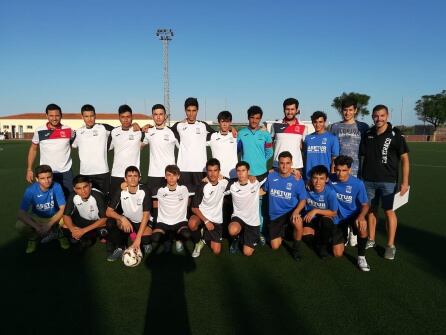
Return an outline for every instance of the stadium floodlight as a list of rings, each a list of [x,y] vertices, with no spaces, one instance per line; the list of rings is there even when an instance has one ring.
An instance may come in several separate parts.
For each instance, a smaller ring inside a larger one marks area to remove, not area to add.
[[[156,32],[156,36],[162,41],[163,47],[163,71],[164,93],[164,105],[166,109],[166,115],[167,117],[166,122],[168,122],[170,118],[170,102],[169,83],[168,60],[168,47],[169,43],[174,35],[172,29],[158,29]]]

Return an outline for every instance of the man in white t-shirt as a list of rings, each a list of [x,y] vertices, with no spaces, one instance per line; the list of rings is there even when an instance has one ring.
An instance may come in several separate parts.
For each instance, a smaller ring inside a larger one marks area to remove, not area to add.
[[[113,129],[110,134],[111,142],[109,150],[114,150],[114,154],[113,165],[111,173],[110,194],[111,192],[111,198],[115,192],[120,192],[122,182],[124,182],[125,170],[129,166],[136,166],[139,170],[140,162],[140,155],[141,143],[144,137],[144,133],[140,131],[135,131],[132,127],[133,120],[132,117],[132,109],[127,105],[123,105],[118,108],[119,120],[122,125]]]
[[[28,152],[26,180],[30,183],[34,183],[33,166],[39,147],[40,149],[40,165],[49,165],[53,172],[53,180],[62,186],[66,198],[72,190],[72,181],[73,177],[71,169],[72,164],[71,153],[71,142],[74,136],[73,130],[69,127],[61,124],[62,114],[61,108],[55,104],[49,104],[45,110],[48,121],[45,125],[37,128],[34,133],[30,147]]]
[[[96,123],[96,117],[95,108],[88,104],[81,107],[81,112],[85,125],[77,130],[75,138],[72,147],[78,149],[80,164],[80,174],[89,177],[93,187],[101,191],[104,195],[108,195],[110,184],[110,175],[107,158],[109,135],[113,128],[109,125]]]

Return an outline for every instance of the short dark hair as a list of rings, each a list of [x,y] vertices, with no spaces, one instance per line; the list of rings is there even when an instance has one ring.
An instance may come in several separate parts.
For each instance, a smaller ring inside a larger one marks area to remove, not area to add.
[[[174,174],[175,175],[180,175],[180,170],[178,166],[173,164],[171,165],[167,165],[165,168],[165,173],[169,172],[170,173]]]
[[[325,121],[327,120],[327,116],[324,112],[320,111],[315,111],[311,116],[311,121],[313,122],[319,118],[322,117],[324,120]]]
[[[122,105],[121,105],[118,110],[118,114],[122,114],[128,112],[131,114],[132,114],[132,110],[131,107],[126,104]]]
[[[247,111],[248,118],[252,117],[253,115],[260,114],[261,117],[263,117],[263,112],[261,108],[261,107],[255,105],[250,107],[249,107]]]
[[[53,172],[50,166],[48,165],[40,165],[36,167],[34,173],[37,178],[40,175],[38,174],[46,173],[50,173],[52,174]]]
[[[218,114],[217,118],[218,122],[223,121],[232,121],[232,114],[228,111],[222,111]]]
[[[288,151],[282,151],[278,156],[278,160],[280,160],[280,158],[290,158],[292,161],[292,157],[293,158],[291,153]]]
[[[220,168],[220,161],[218,159],[214,158],[210,158],[206,163],[206,169],[210,166],[218,166],[219,170]]]
[[[90,183],[91,181],[89,177],[85,175],[80,175],[80,174],[76,176],[73,179],[72,183],[73,187],[80,183]]]
[[[388,107],[382,104],[378,104],[380,105],[377,105],[373,108],[372,113],[372,114],[378,111],[383,109],[386,110],[387,115],[388,113]]]
[[[341,102],[341,108],[343,109],[353,106],[356,110],[357,106],[357,100],[352,97],[345,97]]]
[[[334,160],[334,165],[337,166],[341,165],[345,165],[349,168],[350,168],[353,162],[353,158],[349,156],[343,155],[339,155],[341,156],[337,156]]]
[[[162,109],[164,112],[165,113],[166,113],[166,109],[165,109],[164,105],[160,104],[156,104],[152,106],[152,112],[153,114],[154,110],[158,109]]]
[[[81,107],[81,114],[83,114],[83,112],[90,111],[94,113],[94,115],[95,113],[96,115],[95,110],[94,106],[93,106],[89,104],[86,104]]]
[[[184,108],[186,109],[190,106],[195,106],[198,110],[199,108],[199,104],[197,98],[191,97],[190,97],[186,99],[184,104]]]
[[[236,169],[240,167],[245,166],[247,169],[248,171],[250,168],[250,166],[248,162],[244,161],[241,161],[237,163],[235,169],[236,167]]]
[[[293,105],[293,103],[296,107],[296,110],[299,106],[299,101],[297,99],[293,98],[288,98],[284,100],[283,104],[283,108],[285,111],[286,106]]]
[[[128,166],[125,170],[125,172],[124,176],[127,176],[127,173],[130,172],[137,172],[140,177],[141,173],[140,175],[140,169],[139,171],[138,167],[134,166]]]
[[[313,177],[315,175],[324,175],[328,178],[329,172],[328,168],[324,165],[317,165],[312,168],[310,172],[311,177]]]
[[[58,110],[61,115],[62,115],[62,111],[60,107],[56,104],[52,103],[48,105],[47,106],[45,110],[46,115],[51,110]]]

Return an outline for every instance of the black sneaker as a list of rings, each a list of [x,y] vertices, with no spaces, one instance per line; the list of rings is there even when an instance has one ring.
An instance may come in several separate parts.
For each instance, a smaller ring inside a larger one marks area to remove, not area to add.
[[[292,256],[295,261],[300,261],[301,257],[302,257],[300,247],[300,243],[293,242],[292,252]]]

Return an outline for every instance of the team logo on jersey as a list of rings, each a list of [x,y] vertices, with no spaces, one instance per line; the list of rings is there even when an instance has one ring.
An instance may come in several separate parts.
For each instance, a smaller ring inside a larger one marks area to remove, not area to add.
[[[255,193],[256,192],[256,188],[255,187],[251,187],[250,192],[251,193]]]
[[[319,201],[324,201],[324,195],[320,195],[319,197]]]
[[[183,196],[181,195],[177,197],[179,198],[178,199],[180,202],[184,200]]]
[[[137,206],[141,206],[143,202],[143,200],[141,199],[137,199]]]
[[[93,205],[90,205],[90,212],[94,212],[94,210],[95,210]]]
[[[168,134],[164,134],[164,140],[167,141],[169,140],[169,135]]]
[[[60,131],[60,136],[62,137],[66,137],[66,135],[65,131]]]
[[[132,134],[129,135],[129,140],[134,140],[134,135]]]
[[[201,134],[201,132],[200,128],[197,127],[196,130],[196,134]]]
[[[291,190],[292,188],[292,183],[287,183],[286,188],[287,190]]]
[[[98,136],[98,131],[97,130],[93,130],[93,136]]]
[[[214,192],[214,190],[213,190],[209,192],[208,196],[211,196]]]
[[[128,200],[129,198],[129,196],[125,197],[124,196],[123,200]]]
[[[116,137],[120,136],[120,133],[116,133],[118,134],[115,134],[115,138]]]
[[[232,138],[230,138],[229,141],[232,145],[234,143],[234,139]]]
[[[323,146],[325,144],[327,144],[327,138],[323,138],[322,141]]]
[[[352,186],[351,185],[347,185],[346,188],[346,193],[351,193],[352,191]]]

